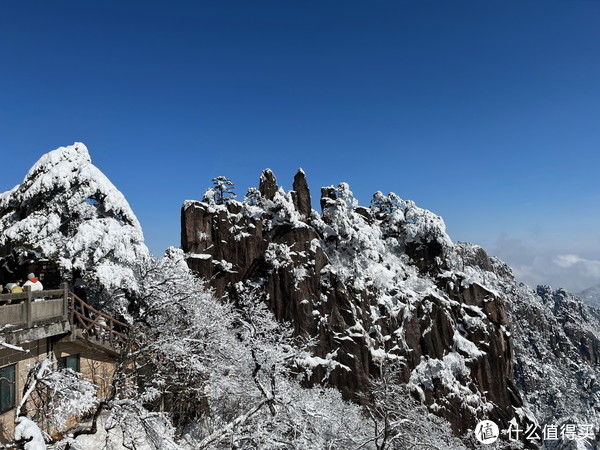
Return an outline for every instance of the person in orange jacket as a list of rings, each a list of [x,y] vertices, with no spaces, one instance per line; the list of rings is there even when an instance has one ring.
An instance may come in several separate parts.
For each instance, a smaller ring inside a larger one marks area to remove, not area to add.
[[[23,284],[23,288],[29,286],[31,291],[42,291],[43,289],[43,285],[39,279],[32,273],[31,272],[28,276],[28,281],[27,281]]]

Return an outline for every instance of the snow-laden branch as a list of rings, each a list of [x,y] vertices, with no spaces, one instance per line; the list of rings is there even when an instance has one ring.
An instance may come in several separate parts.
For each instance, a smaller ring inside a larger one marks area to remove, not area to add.
[[[27,353],[29,353],[29,350],[27,349],[22,348],[22,347],[9,344],[3,341],[0,341],[0,346],[13,350],[22,352]]]
[[[209,445],[223,441],[235,428],[244,424],[252,417],[260,411],[264,406],[273,400],[265,399],[243,414],[237,417],[221,428],[215,431],[197,444],[199,449],[207,448]]]

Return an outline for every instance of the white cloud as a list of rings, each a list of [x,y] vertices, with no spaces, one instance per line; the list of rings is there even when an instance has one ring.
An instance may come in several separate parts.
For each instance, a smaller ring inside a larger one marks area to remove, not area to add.
[[[559,255],[554,258],[553,262],[560,267],[567,268],[572,266],[585,260],[577,255],[571,254],[566,254],[564,255]]]
[[[562,249],[547,248],[503,235],[496,242],[496,248],[489,252],[507,262],[512,268],[518,279],[532,286],[539,284],[548,284],[554,287],[562,287],[576,293],[591,286],[600,284],[600,246],[592,246],[597,248],[590,248],[584,252],[575,252]]]
[[[582,274],[587,275],[593,278],[600,278],[600,260],[584,258],[574,254],[567,254],[565,255],[559,255],[554,258],[554,263],[560,267],[567,269],[573,268],[577,270]]]

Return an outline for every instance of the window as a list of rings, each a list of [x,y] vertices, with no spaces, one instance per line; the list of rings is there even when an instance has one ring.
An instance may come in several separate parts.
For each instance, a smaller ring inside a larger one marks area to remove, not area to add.
[[[80,358],[78,354],[77,355],[73,355],[62,357],[58,359],[58,368],[61,369],[69,368],[76,372],[80,372]]]
[[[15,379],[16,365],[12,365],[0,368],[0,414],[9,411],[15,407],[15,395],[16,391],[15,386]]]

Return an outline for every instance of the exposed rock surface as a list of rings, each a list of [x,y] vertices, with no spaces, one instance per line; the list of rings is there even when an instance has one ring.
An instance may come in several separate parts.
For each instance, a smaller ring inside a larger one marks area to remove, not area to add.
[[[475,245],[451,242],[440,217],[394,195],[375,194],[371,207],[358,206],[346,184],[321,188],[321,215],[311,209],[309,188],[303,171],[296,174],[292,191],[287,193],[277,186],[274,174],[269,169],[260,176],[259,196],[255,190],[244,202],[230,201],[221,205],[188,200],[182,208],[182,247],[187,254],[189,267],[209,280],[219,294],[229,293],[235,299],[236,282],[255,286],[265,293],[269,306],[278,319],[291,322],[298,334],[316,339],[314,351],[323,361],[314,370],[313,381],[331,383],[352,399],[368,387],[369,377],[377,375],[380,364],[394,359],[403,362],[402,380],[433,412],[449,420],[458,436],[469,431],[482,418],[491,418],[506,428],[513,416],[523,423],[561,418],[569,414],[592,419],[598,412],[598,339],[600,327],[577,300],[559,301],[543,292],[539,295],[515,281],[509,268]],[[546,397],[555,386],[542,386],[541,374],[532,373],[546,363],[557,377],[564,368],[562,383],[581,393],[568,412],[566,402]]]
[[[263,198],[270,200],[272,200],[277,192],[278,188],[276,179],[274,174],[270,169],[266,169],[266,170],[262,172],[259,184],[259,191]]]
[[[545,443],[545,448],[552,449],[579,448],[594,449],[600,447],[600,366],[598,356],[600,345],[600,322],[596,311],[562,289],[553,290],[547,286],[538,286],[536,292],[521,283],[516,282],[509,267],[498,259],[485,257],[480,253],[476,267],[485,268],[484,277],[489,287],[506,299],[508,326],[514,347],[514,380],[524,402],[522,410],[533,417],[541,425],[588,424],[594,427],[594,437],[578,446],[560,441]],[[473,255],[481,252],[480,247],[462,243],[463,252]]]
[[[294,203],[298,211],[303,217],[307,218],[310,216],[312,209],[311,202],[311,198],[308,185],[304,171],[300,168],[294,177],[293,184],[293,193]]]

